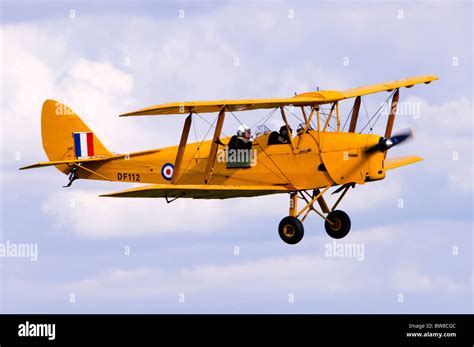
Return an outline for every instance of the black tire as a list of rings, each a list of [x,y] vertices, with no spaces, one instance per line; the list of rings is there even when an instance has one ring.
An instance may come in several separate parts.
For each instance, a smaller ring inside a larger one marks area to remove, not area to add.
[[[351,228],[351,221],[348,215],[344,211],[336,210],[328,214],[327,219],[336,224],[331,224],[327,221],[325,221],[325,230],[329,236],[335,239],[340,239],[345,237],[349,232]]]
[[[283,218],[279,224],[278,228],[281,239],[285,242],[289,244],[296,244],[301,241],[304,235],[304,228],[302,222],[298,218],[290,216],[286,216],[288,217]]]

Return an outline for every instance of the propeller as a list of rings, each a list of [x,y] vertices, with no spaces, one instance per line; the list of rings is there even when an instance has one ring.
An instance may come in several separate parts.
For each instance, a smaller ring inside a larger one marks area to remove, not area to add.
[[[408,131],[403,132],[388,138],[381,137],[378,144],[367,149],[366,152],[368,153],[372,153],[376,151],[380,151],[382,152],[386,151],[391,148],[402,143],[413,136],[414,134],[412,130],[408,130]]]

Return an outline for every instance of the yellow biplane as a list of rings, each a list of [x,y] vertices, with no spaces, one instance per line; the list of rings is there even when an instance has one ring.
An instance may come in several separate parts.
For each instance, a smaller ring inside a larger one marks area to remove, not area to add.
[[[50,161],[42,162],[21,168],[25,169],[53,166],[70,177],[68,187],[76,178],[141,183],[149,183],[147,185],[100,196],[135,198],[165,198],[167,202],[182,198],[205,199],[222,199],[286,193],[290,196],[289,215],[281,220],[278,228],[280,237],[288,244],[297,244],[304,236],[303,222],[312,210],[324,219],[326,232],[333,238],[340,239],[347,235],[351,227],[350,217],[337,207],[350,188],[356,185],[384,179],[386,171],[423,160],[416,156],[385,158],[389,149],[410,137],[410,133],[391,135],[399,97],[399,89],[437,80],[437,76],[420,76],[341,91],[325,90],[303,93],[288,98],[181,102],[158,105],[124,114],[120,117],[160,115],[186,115],[179,146],[122,154],[111,153],[74,112],[65,105],[53,100],[46,100],[43,106],[41,123],[43,147]],[[269,109],[269,116],[281,113],[282,133],[272,132],[262,123],[253,138],[243,136],[242,132],[248,132],[248,127],[243,127],[235,137],[223,137],[222,129],[226,114],[257,109]],[[356,131],[362,96],[383,91],[391,92],[385,103],[391,105],[384,136]],[[205,113],[219,113],[208,130],[214,129],[212,139],[188,144],[188,137],[194,117]],[[351,112],[347,115],[348,129],[341,125],[339,101],[355,98]],[[294,135],[287,117],[295,110],[301,111],[302,120]],[[323,196],[332,186],[339,186],[333,193],[340,195],[330,209]],[[298,208],[298,202],[303,203],[303,208]]]

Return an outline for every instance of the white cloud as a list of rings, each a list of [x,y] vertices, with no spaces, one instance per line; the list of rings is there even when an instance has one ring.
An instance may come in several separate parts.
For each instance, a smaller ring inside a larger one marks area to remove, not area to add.
[[[339,206],[350,211],[372,211],[369,213],[374,213],[374,208],[380,208],[390,206],[396,206],[397,200],[403,195],[402,185],[397,176],[392,174],[392,172],[388,172],[385,179],[382,181],[369,182],[363,185],[358,185],[353,189],[351,188],[343,199]],[[339,194],[332,197],[333,201]]]
[[[21,152],[24,158],[31,154],[40,157],[43,150],[41,145],[40,114],[42,104],[49,94],[55,94],[55,82],[49,67],[33,55],[23,52],[11,52],[3,62],[12,68],[4,70],[4,77],[2,77],[2,123],[1,136],[2,154],[8,153],[10,158],[14,159],[14,152]],[[10,41],[6,41],[7,46]]]
[[[124,105],[131,100],[128,94],[133,86],[132,76],[115,68],[109,63],[92,61],[81,58],[59,69],[41,53],[44,48],[52,46],[58,41],[61,46],[67,44],[66,37],[48,36],[44,29],[35,31],[33,26],[22,25],[2,30],[3,44],[10,48],[2,51],[3,65],[13,67],[4,70],[5,74],[2,78],[2,87],[4,94],[2,101],[2,119],[4,126],[2,130],[2,153],[12,160],[15,152],[20,152],[23,160],[39,161],[45,157],[42,147],[40,121],[42,104],[47,99],[55,99],[68,104],[93,130],[95,125],[120,144],[120,134],[130,127],[118,121],[117,115],[125,109]],[[43,47],[38,46],[36,41],[28,39],[24,40],[18,38],[18,32],[28,32],[28,38],[36,37],[38,41],[43,42]],[[117,123],[113,130],[109,127],[112,121]],[[59,55],[66,53],[60,50],[55,53]]]
[[[393,275],[394,287],[399,290],[405,293],[409,293],[424,292],[433,290],[433,280],[428,276],[421,274],[412,267],[399,267]]]
[[[96,302],[122,303],[118,307],[114,305],[104,311],[133,311],[136,303],[145,300],[154,302],[153,307],[161,312],[180,310],[177,303],[180,292],[184,294],[189,305],[181,309],[203,312],[213,312],[235,303],[244,311],[253,312],[256,305],[271,305],[270,312],[288,311],[288,294],[294,294],[297,302],[310,302],[331,300],[336,297],[341,303],[357,298],[358,303],[351,306],[332,307],[324,305],[299,309],[306,311],[374,312],[378,310],[376,306],[368,304],[368,300],[387,300],[395,303],[397,293],[407,294],[422,301],[436,296],[439,300],[423,307],[425,311],[438,313],[452,310],[444,305],[443,301],[454,295],[459,298],[469,297],[471,288],[471,274],[466,272],[467,265],[450,267],[462,260],[452,256],[448,272],[440,267],[434,268],[430,257],[423,256],[434,249],[442,260],[448,259],[442,252],[453,238],[445,229],[451,227],[465,230],[463,238],[468,238],[467,222],[454,225],[447,220],[408,222],[402,226],[394,225],[359,231],[348,240],[338,242],[364,243],[365,247],[365,259],[360,262],[355,258],[329,258],[324,255],[325,244],[330,241],[325,237],[308,236],[309,247],[294,252],[282,250],[278,241],[257,244],[241,244],[242,254],[223,261],[218,265],[204,261],[188,261],[176,266],[164,266],[139,263],[134,265],[127,261],[122,265],[113,265],[106,269],[99,269],[88,275],[76,275],[61,283],[42,281],[34,285],[40,290],[35,294],[26,297],[42,301],[41,292],[54,292],[56,297],[67,297],[68,293],[75,293],[78,298],[78,306],[70,309],[84,310],[83,305],[96,312]],[[7,280],[5,287],[7,298],[15,288],[31,288],[29,281]],[[202,245],[202,249],[193,251],[205,253],[214,248],[228,247],[228,244],[219,243],[212,245]],[[406,301],[405,311],[418,306],[415,300]],[[260,254],[252,260],[245,257],[246,252]],[[159,248],[154,253],[158,258],[161,253]],[[168,257],[170,252],[164,251],[161,256]],[[412,232],[417,228],[417,236],[413,237]],[[73,263],[82,261],[76,258]],[[134,248],[135,257],[138,249]]]
[[[426,295],[433,293],[455,295],[467,295],[470,291],[470,276],[455,280],[443,271],[433,271],[431,262],[426,258],[420,256],[434,249],[442,249],[452,239],[445,231],[448,226],[453,226],[450,221],[438,220],[379,227],[354,233],[350,240],[340,240],[340,242],[364,243],[366,256],[361,263],[355,258],[325,258],[324,253],[324,244],[331,241],[325,237],[308,237],[311,247],[296,254],[276,254],[275,247],[277,241],[259,246],[262,257],[252,261],[241,261],[238,257],[231,264],[215,265],[200,264],[169,271],[163,268],[149,267],[142,267],[130,269],[117,268],[69,285],[87,295],[95,295],[95,292],[104,292],[120,297],[122,291],[131,292],[144,296],[176,295],[182,292],[189,294],[205,293],[212,296],[222,292],[241,299],[250,296],[260,301],[269,296],[271,301],[278,295],[286,296],[289,292],[296,293],[302,298],[318,296],[325,297],[336,295],[343,297],[364,295],[370,287],[369,292],[378,291],[411,293]],[[406,241],[416,228],[419,237],[412,237],[408,245]],[[459,223],[456,227],[463,228],[470,224]],[[276,294],[268,295],[269,288],[273,288]],[[431,241],[425,240],[427,234],[432,235]],[[387,257],[392,260],[388,263],[383,260]],[[380,267],[380,262],[386,264]]]
[[[181,291],[188,295],[202,293],[209,295],[217,292],[236,295],[240,297],[251,295],[257,298],[265,297],[270,287],[286,295],[290,292],[308,293],[311,289],[314,294],[335,294],[348,293],[360,290],[366,283],[361,279],[357,280],[355,272],[358,264],[345,262],[339,262],[308,254],[297,256],[266,258],[246,263],[238,263],[220,266],[210,265],[200,265],[171,272],[158,268],[116,269],[93,278],[70,284],[71,287],[86,295],[92,295],[96,292],[101,292],[105,290],[112,295],[121,296],[120,292],[125,291],[134,295],[155,296],[164,294],[177,296]],[[320,281],[316,279],[329,277],[331,281]],[[352,283],[350,288],[345,284]]]
[[[42,203],[42,212],[51,217],[57,227],[65,227],[83,237],[93,238],[134,237],[146,235],[158,235],[171,232],[221,232],[229,227],[238,220],[244,220],[250,224],[262,218],[273,218],[275,224],[288,213],[289,194],[284,194],[251,198],[245,198],[225,200],[202,200],[180,199],[168,205],[164,199],[118,198],[107,198],[97,196],[107,192],[105,186],[103,191],[79,189],[63,190],[51,194]],[[357,188],[348,193],[340,208],[351,212],[372,211],[375,206],[379,208],[389,205],[395,205],[400,192],[400,185],[394,179],[390,185],[374,183]],[[328,205],[332,206],[338,196],[328,196]],[[304,203],[300,203],[300,209],[304,207]],[[313,216],[319,220],[319,216]],[[106,186],[110,189],[111,185]]]
[[[133,85],[133,80],[130,75],[116,69],[108,62],[104,63],[89,61],[85,59],[81,59],[73,64],[69,70],[69,73],[72,78],[78,81],[84,81],[99,89],[105,93],[117,95],[118,96],[127,94],[131,92]]]
[[[396,269],[392,275],[393,288],[403,293],[423,293],[437,291],[441,290],[450,293],[457,294],[467,291],[469,285],[466,281],[462,282],[456,281],[448,277],[438,276],[431,276],[424,274],[420,271],[412,266],[403,266]]]
[[[42,211],[56,222],[57,226],[66,227],[79,235],[90,238],[129,237],[139,237],[145,235],[157,235],[173,232],[214,232],[221,231],[237,220],[253,220],[261,216],[285,216],[288,196],[254,198],[250,199],[218,200],[197,200],[181,199],[167,205],[164,199],[130,199],[97,197],[104,192],[83,190],[72,190],[53,193],[42,203]]]
[[[426,159],[422,166],[432,175],[444,178],[451,191],[464,194],[472,194],[473,168],[472,160],[473,146],[472,137],[474,106],[471,100],[461,97],[439,104],[432,103],[417,97],[408,97],[405,102],[419,105],[420,113],[414,117],[405,115],[400,116],[398,121],[400,128],[416,128],[416,138],[406,147],[413,148],[414,154],[420,155]],[[401,150],[407,152],[407,148]]]

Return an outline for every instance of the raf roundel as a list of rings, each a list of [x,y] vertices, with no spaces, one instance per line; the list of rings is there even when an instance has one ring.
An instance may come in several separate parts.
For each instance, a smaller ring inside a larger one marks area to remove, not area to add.
[[[170,181],[172,178],[174,170],[174,166],[172,164],[168,163],[165,163],[162,168],[161,173],[164,179]]]

